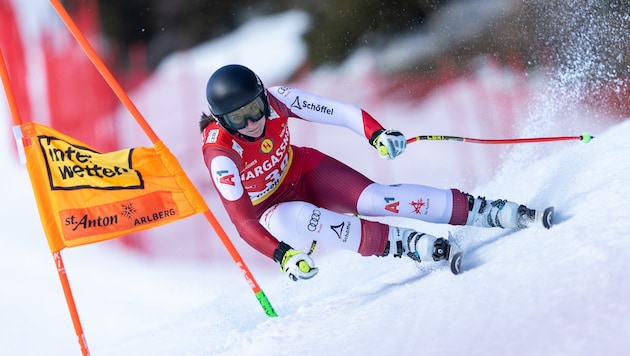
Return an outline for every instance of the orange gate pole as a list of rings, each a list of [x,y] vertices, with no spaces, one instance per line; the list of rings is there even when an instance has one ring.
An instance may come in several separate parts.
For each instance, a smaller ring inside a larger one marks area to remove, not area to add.
[[[132,115],[148,137],[155,145],[159,138],[136,107],[120,84],[116,80],[107,67],[90,44],[62,5],[59,0],[50,0],[52,5],[68,28],[81,47],[119,99]],[[207,220],[215,231],[244,276],[267,315],[271,317],[276,317],[277,315],[271,304],[246,265],[224,230],[208,207],[204,213]]]
[[[63,290],[74,328],[82,351],[82,355],[86,356],[90,354],[87,344],[83,329],[74,300],[60,251],[55,251],[53,255],[58,274]],[[9,75],[2,51],[0,49],[0,72],[2,79],[4,90],[8,101],[12,116],[14,125],[18,126],[22,124],[22,120],[18,108],[17,102],[15,98],[14,92],[11,86]]]

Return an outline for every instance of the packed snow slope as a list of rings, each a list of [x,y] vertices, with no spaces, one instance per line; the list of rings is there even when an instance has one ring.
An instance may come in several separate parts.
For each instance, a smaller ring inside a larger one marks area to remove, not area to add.
[[[600,133],[591,143],[554,143],[520,146],[511,151],[493,180],[470,193],[515,200],[533,207],[556,206],[558,224],[549,230],[539,227],[513,232],[495,229],[418,225],[421,230],[444,234],[449,228],[465,252],[464,272],[456,277],[439,264],[417,264],[408,259],[364,258],[350,252],[321,249],[314,254],[321,271],[313,280],[292,282],[270,264],[253,264],[252,271],[278,313],[278,318],[267,318],[234,264],[150,260],[123,252],[107,243],[63,250],[63,256],[92,355],[283,355],[382,354],[551,355],[623,355],[630,335],[630,285],[626,284],[630,253],[627,176],[630,166],[630,121],[626,120]],[[5,134],[2,143],[1,227],[0,290],[0,352],[5,355],[70,355],[80,354],[54,265],[41,230],[27,174],[12,157]]]

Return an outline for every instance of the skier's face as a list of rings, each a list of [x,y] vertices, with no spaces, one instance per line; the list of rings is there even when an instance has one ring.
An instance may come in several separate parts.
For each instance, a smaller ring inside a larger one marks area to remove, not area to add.
[[[243,106],[222,116],[223,122],[232,129],[239,130],[246,128],[251,120],[255,122],[262,119],[265,115],[265,98],[261,95],[255,98],[255,99]]]
[[[246,136],[257,138],[263,134],[266,122],[266,117],[264,117],[257,121],[247,120],[247,126],[244,128],[237,131]]]

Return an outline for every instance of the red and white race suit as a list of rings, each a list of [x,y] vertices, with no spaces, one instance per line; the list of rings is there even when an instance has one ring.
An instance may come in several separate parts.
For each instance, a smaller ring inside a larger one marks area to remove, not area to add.
[[[439,189],[417,185],[384,186],[376,183],[344,164],[312,148],[291,145],[288,118],[292,117],[318,123],[343,126],[368,139],[383,127],[370,115],[359,107],[315,95],[299,89],[279,86],[266,89],[271,111],[263,135],[253,140],[225,129],[214,120],[203,131],[203,156],[213,182],[231,219],[240,235],[247,243],[271,259],[281,239],[293,246],[292,235],[314,234],[312,240],[329,241],[365,255],[380,255],[386,247],[389,225],[360,219],[349,214],[359,214],[375,216],[399,215],[433,222],[463,224],[467,215],[467,199],[459,191]],[[466,216],[452,213],[454,206],[461,207]],[[287,202],[303,202],[296,204],[281,204]],[[401,204],[404,199],[410,201]]]

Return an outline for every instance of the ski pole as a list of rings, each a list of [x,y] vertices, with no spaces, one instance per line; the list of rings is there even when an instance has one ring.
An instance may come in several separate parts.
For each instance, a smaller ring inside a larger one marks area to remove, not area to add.
[[[465,142],[483,144],[515,144],[541,142],[564,141],[578,140],[588,144],[594,137],[589,133],[584,133],[579,136],[540,137],[528,138],[489,139],[481,139],[455,136],[435,135],[427,135],[415,136],[407,139],[407,143],[410,143],[418,141],[450,141]]]

